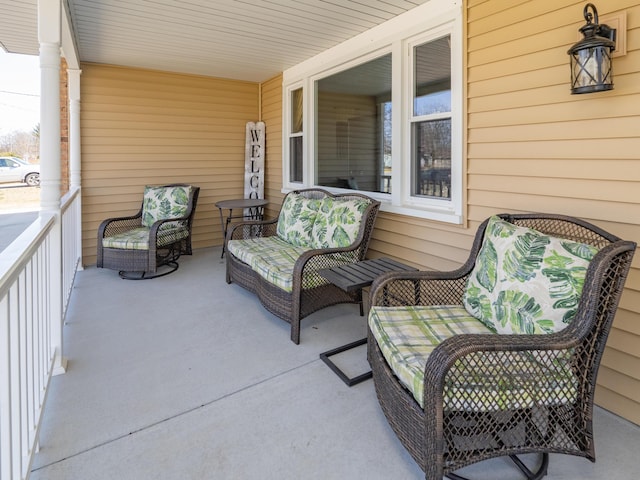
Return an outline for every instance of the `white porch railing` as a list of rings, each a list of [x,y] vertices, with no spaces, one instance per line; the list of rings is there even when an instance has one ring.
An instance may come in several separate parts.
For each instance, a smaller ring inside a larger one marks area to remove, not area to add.
[[[60,276],[63,309],[66,310],[76,270],[80,260],[79,233],[80,225],[79,188],[63,198],[62,213],[62,252],[54,251],[52,237],[55,233],[55,214],[41,212],[39,217],[10,245],[0,255],[0,480],[28,479],[34,454],[38,446],[38,435],[51,377],[53,373],[57,355],[63,355],[54,345],[60,334],[54,331],[60,328],[51,312],[51,306],[54,301],[51,278],[56,278],[51,270],[52,259],[60,255],[62,259],[62,270]]]
[[[80,188],[74,188],[62,198],[61,202],[62,222],[62,296],[63,318],[66,314],[67,309],[72,290],[76,272],[81,264],[81,215],[80,192]]]

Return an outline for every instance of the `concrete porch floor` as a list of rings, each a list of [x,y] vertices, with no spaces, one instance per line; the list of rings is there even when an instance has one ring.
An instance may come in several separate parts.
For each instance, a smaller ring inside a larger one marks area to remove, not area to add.
[[[124,281],[115,272],[91,267],[78,273],[64,330],[64,349],[68,364],[67,373],[53,378],[41,433],[40,451],[35,458],[30,479],[36,480],[141,479],[381,479],[419,479],[425,476],[393,434],[378,405],[371,379],[349,389],[318,357],[319,353],[365,336],[366,324],[355,305],[341,305],[318,312],[302,321],[301,345],[295,346],[289,339],[289,325],[267,312],[255,297],[237,285],[226,285],[219,248],[197,250],[192,257],[181,257],[179,270],[170,276],[147,281]],[[577,457],[552,455],[547,479],[637,479],[636,454],[640,440],[640,428],[600,408],[595,413],[596,464]],[[469,467],[463,472],[478,479],[521,478],[507,461],[496,459]],[[366,370],[365,346],[341,355],[340,363],[352,374]]]

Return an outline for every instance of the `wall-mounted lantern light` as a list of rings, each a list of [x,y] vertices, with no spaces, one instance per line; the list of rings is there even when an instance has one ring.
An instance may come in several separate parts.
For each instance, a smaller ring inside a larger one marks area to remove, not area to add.
[[[579,29],[584,38],[571,47],[567,52],[570,56],[571,74],[571,94],[589,93],[609,90],[613,89],[613,80],[611,56],[615,46],[616,30],[606,25],[599,25],[596,7],[588,2],[584,8],[583,14],[587,23]]]

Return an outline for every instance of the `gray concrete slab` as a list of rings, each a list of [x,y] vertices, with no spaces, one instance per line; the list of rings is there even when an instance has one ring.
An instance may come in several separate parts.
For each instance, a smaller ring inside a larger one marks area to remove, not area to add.
[[[300,346],[289,341],[289,325],[265,311],[255,296],[237,286],[224,283],[224,263],[217,248],[196,251],[192,257],[182,257],[177,273],[148,281],[122,281],[114,271],[88,268],[78,274],[64,331],[65,355],[69,361],[67,373],[53,378],[41,433],[40,449],[33,464],[31,480],[116,479],[417,479],[425,477],[393,434],[378,405],[371,380],[349,388],[318,358],[319,353],[362,337],[367,327],[355,304],[330,307],[303,320]],[[547,479],[636,479],[633,451],[640,440],[640,428],[598,408],[595,418],[598,461],[595,465],[581,458],[553,455]],[[477,479],[514,478],[512,467],[499,459],[468,467],[467,471]],[[357,371],[367,363],[360,349],[341,360]]]

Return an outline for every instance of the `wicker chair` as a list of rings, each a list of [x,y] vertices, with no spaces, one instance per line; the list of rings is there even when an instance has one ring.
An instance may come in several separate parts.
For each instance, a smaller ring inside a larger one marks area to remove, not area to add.
[[[379,276],[372,286],[368,356],[380,405],[397,436],[423,470],[427,479],[464,479],[456,471],[462,467],[494,457],[509,456],[528,479],[539,479],[546,475],[549,453],[572,454],[595,461],[593,433],[593,404],[598,368],[636,246],[634,242],[624,241],[586,222],[565,216],[538,214],[503,215],[499,218],[516,225],[527,227],[550,236],[594,246],[599,249],[588,265],[581,295],[577,295],[575,312],[564,329],[548,334],[454,334],[445,339],[428,354],[423,369],[416,368],[416,375],[422,375],[422,408],[411,391],[399,381],[372,331],[372,316],[379,307],[436,306],[462,306],[467,284],[481,249],[489,219],[479,227],[468,259],[463,266],[453,272],[392,272]],[[516,455],[534,453],[527,466]],[[553,388],[542,394],[552,380]]]
[[[354,193],[334,195],[322,189],[294,190],[287,195],[297,194],[309,199],[322,199],[328,197],[341,200],[367,201],[368,205],[362,216],[362,220],[356,237],[351,245],[341,248],[308,249],[296,261],[293,269],[292,290],[288,292],[265,279],[227,249],[227,283],[234,282],[257,295],[267,310],[291,324],[291,340],[298,345],[300,341],[300,323],[301,319],[322,308],[341,303],[359,303],[361,299],[360,292],[348,293],[314,274],[319,270],[343,264],[364,260],[373,229],[380,203],[364,195]],[[226,241],[273,236],[277,234],[278,217],[270,220],[243,222],[234,225],[228,232]]]
[[[97,242],[97,267],[118,270],[121,277],[127,279],[151,279],[174,272],[178,267],[177,261],[181,254],[192,255],[192,225],[200,187],[182,184],[172,184],[158,187],[146,186],[141,209],[134,216],[111,218],[103,221],[98,229]],[[168,266],[162,273],[158,273],[158,269],[163,266]]]

